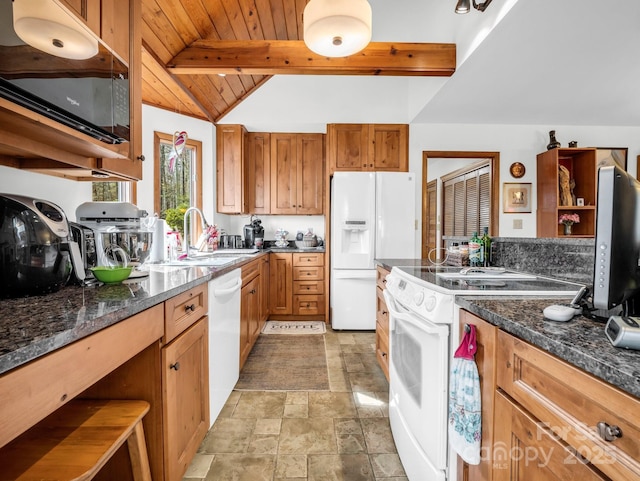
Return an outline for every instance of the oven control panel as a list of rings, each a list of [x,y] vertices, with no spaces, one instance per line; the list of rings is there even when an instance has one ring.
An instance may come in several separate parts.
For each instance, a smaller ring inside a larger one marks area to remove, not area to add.
[[[417,315],[435,323],[442,324],[452,324],[453,314],[454,296],[445,294],[431,289],[427,287],[403,278],[392,272],[386,278],[386,288],[391,296],[404,307]]]

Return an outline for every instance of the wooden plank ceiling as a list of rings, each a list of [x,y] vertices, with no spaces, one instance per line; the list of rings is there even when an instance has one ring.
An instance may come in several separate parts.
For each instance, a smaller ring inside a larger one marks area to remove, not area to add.
[[[268,42],[277,41],[303,40],[302,14],[308,0],[142,0],[142,34],[143,40],[142,67],[143,103],[190,116],[216,122],[276,73],[306,74],[415,75],[452,75],[455,69],[455,46],[450,44],[398,44],[388,43],[372,44],[359,55],[341,59],[327,59],[311,53],[302,42]]]

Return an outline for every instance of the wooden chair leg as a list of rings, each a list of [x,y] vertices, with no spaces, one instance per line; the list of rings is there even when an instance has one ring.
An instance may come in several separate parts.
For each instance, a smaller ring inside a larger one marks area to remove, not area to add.
[[[133,473],[134,481],[152,481],[147,451],[145,441],[144,431],[142,422],[140,420],[136,425],[128,439],[127,442]]]

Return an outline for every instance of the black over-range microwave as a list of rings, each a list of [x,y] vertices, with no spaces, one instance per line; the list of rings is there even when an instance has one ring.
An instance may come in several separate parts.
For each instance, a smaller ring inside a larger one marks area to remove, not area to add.
[[[117,144],[130,140],[129,90],[129,69],[98,40],[98,53],[87,60],[69,59],[51,55],[26,44],[18,37],[13,28],[12,0],[0,0],[0,97],[39,113],[106,143]]]

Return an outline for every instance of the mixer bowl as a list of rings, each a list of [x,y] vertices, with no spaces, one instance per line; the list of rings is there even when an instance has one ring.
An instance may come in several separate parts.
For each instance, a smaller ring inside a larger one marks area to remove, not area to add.
[[[117,231],[102,232],[98,234],[101,242],[100,251],[104,252],[106,247],[113,246],[117,246],[123,249],[129,258],[130,262],[142,264],[147,260],[151,252],[151,246],[153,238],[153,232],[133,230],[119,230]],[[111,261],[119,262],[121,259],[107,259],[107,263]]]

